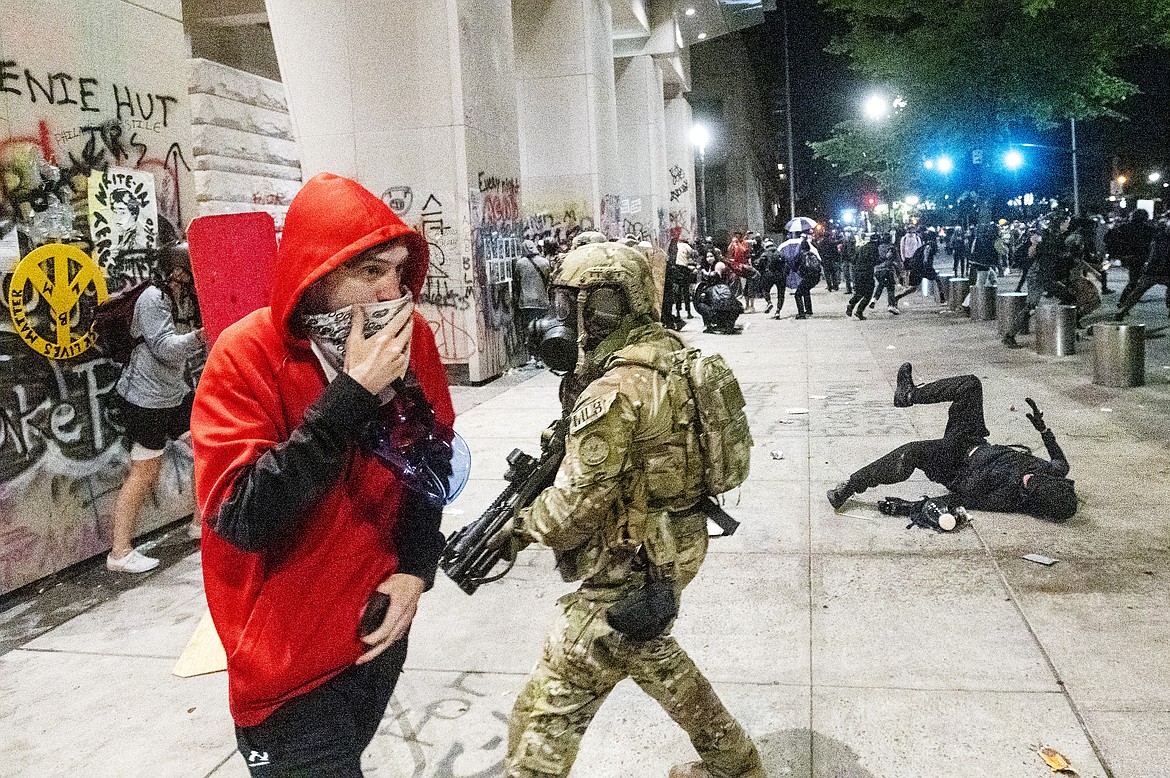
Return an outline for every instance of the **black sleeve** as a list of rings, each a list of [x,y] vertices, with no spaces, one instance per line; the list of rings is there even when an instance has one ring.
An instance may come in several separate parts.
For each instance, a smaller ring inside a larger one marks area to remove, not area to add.
[[[256,552],[268,549],[294,533],[307,513],[334,482],[344,466],[347,450],[365,424],[373,418],[379,406],[378,398],[343,372],[333,380],[319,399],[307,411],[303,422],[287,440],[262,454],[257,461],[237,476],[230,495],[220,506],[213,525],[218,535],[243,551]]]
[[[1049,469],[1052,474],[1062,477],[1066,476],[1069,471],[1069,464],[1062,450],[1055,440],[1055,436],[1051,429],[1046,429],[1040,434],[1044,443],[1051,461],[1049,464]]]
[[[404,491],[396,529],[396,544],[398,560],[397,572],[416,576],[425,582],[424,592],[433,586],[439,559],[445,546],[445,538],[440,529],[442,514],[442,506],[433,503],[409,491]]]

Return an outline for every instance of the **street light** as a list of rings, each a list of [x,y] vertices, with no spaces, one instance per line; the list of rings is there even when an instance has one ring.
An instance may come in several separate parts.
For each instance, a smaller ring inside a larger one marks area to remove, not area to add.
[[[944,155],[940,155],[937,159],[935,164],[938,172],[945,175],[951,173],[954,168],[954,163],[951,157]]]
[[[885,97],[880,95],[875,94],[870,96],[864,103],[864,111],[867,117],[872,120],[878,121],[886,117],[889,113],[890,107]]]
[[[1003,155],[1003,166],[1010,171],[1017,171],[1024,165],[1025,161],[1023,154],[1016,149],[1010,149]]]
[[[906,205],[912,208],[920,203],[920,198],[916,195],[907,195],[904,199]]]
[[[1151,183],[1156,183],[1160,181],[1162,177],[1161,173],[1157,171],[1151,172],[1148,176],[1148,181]]]
[[[707,214],[705,199],[705,148],[711,138],[704,124],[696,123],[691,126],[690,138],[692,145],[698,148],[700,160],[699,175],[699,199],[700,221],[702,237],[706,237],[708,233]]]

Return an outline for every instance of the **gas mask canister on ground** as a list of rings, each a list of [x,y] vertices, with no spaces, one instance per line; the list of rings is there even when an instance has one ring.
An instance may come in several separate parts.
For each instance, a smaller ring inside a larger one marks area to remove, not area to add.
[[[555,372],[572,372],[576,366],[580,336],[580,327],[584,329],[584,350],[589,352],[596,348],[602,340],[617,329],[628,310],[623,292],[617,287],[603,286],[587,290],[579,290],[570,287],[556,286],[553,290],[553,304],[549,315],[533,324],[536,331],[540,358]]]

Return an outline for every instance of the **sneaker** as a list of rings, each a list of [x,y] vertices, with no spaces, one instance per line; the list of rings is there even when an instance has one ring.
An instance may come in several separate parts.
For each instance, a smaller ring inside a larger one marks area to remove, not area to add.
[[[895,306],[888,306],[887,311],[894,315],[900,315],[900,310]]]
[[[807,315],[803,313],[798,313],[794,318],[798,320],[802,320],[807,318]]]
[[[853,310],[854,306],[852,304],[848,304],[846,308],[846,317],[848,318],[853,316]]]
[[[849,498],[853,496],[856,492],[850,485],[848,480],[827,491],[827,498],[834,510],[839,510]]]
[[[764,312],[766,314],[771,313],[774,307],[772,303],[769,303],[766,308]]]
[[[893,403],[894,407],[908,407],[913,405],[913,394],[915,387],[912,377],[912,364],[908,362],[902,364],[898,369],[896,386]]]
[[[856,315],[857,320],[865,320],[866,318],[864,314],[864,308],[857,310]]]
[[[133,549],[126,555],[116,560],[112,555],[107,555],[106,566],[109,571],[124,573],[143,573],[156,568],[159,564],[159,559],[148,557]]]

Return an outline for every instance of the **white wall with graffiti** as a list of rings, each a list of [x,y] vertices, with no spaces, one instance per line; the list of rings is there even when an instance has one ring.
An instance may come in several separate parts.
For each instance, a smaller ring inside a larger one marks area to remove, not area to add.
[[[119,368],[87,347],[85,339],[100,277],[112,293],[149,274],[145,251],[171,238],[193,215],[187,56],[179,0],[133,3],[120,0],[39,0],[34,3],[0,0],[0,265],[4,310],[0,312],[0,594],[108,549],[111,505],[125,472],[127,453],[113,396]],[[143,512],[140,529],[147,530],[191,513],[190,449],[174,445],[168,450],[159,486]],[[58,252],[32,267],[21,259],[40,246],[56,242],[75,246],[83,255]]]

